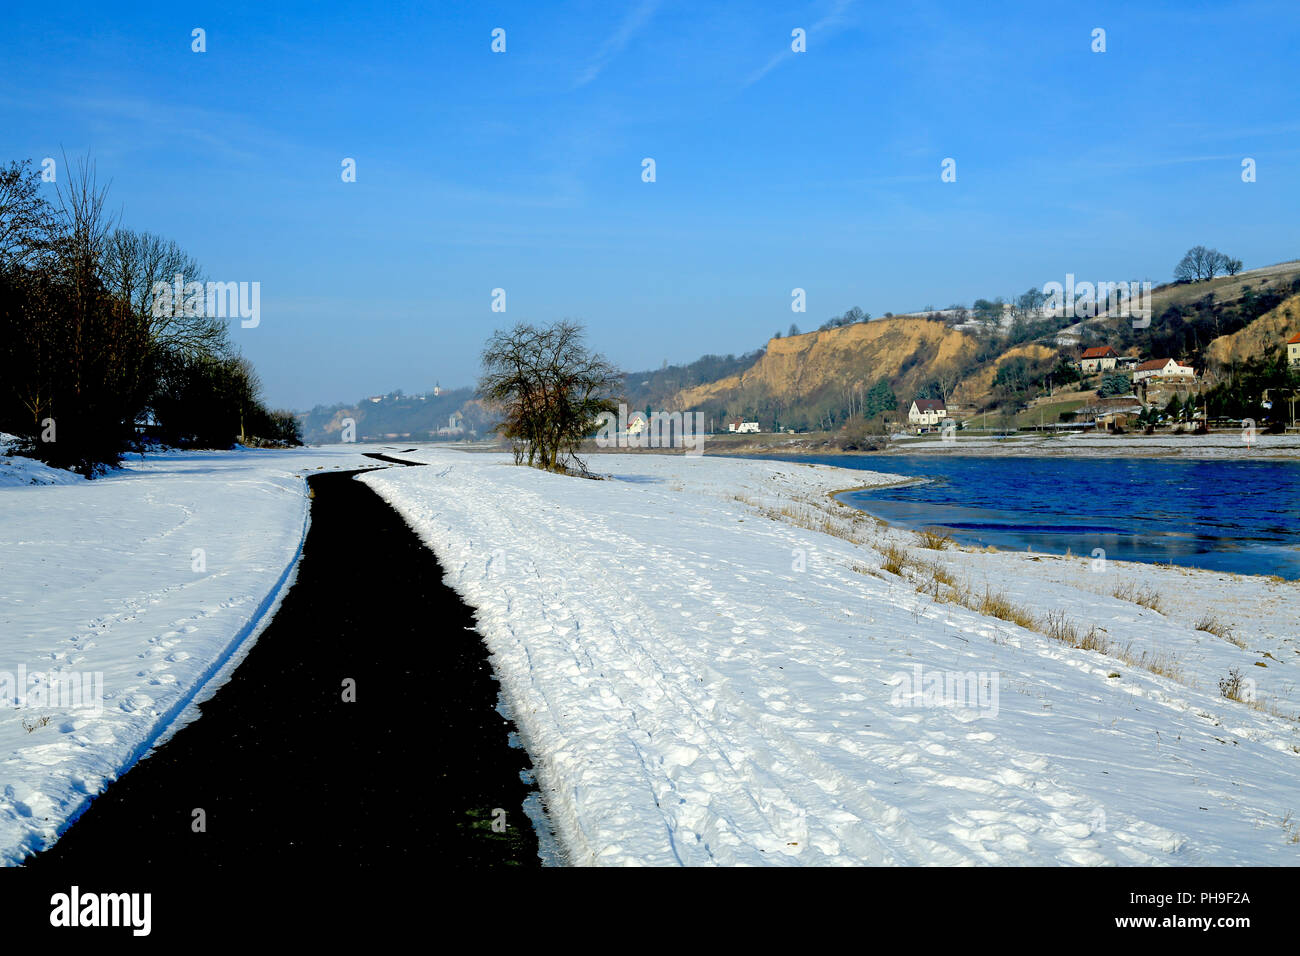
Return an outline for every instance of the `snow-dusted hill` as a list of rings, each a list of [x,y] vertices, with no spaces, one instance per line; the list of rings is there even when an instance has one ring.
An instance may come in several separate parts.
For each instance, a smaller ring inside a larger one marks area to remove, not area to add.
[[[1113,562],[1096,571],[1087,559],[919,548],[918,539],[829,502],[827,492],[891,477],[801,464],[661,456],[599,456],[592,463],[610,479],[593,483],[514,466],[503,456],[429,450],[406,456],[431,466],[372,473],[362,478],[394,504],[435,550],[454,586],[474,607],[570,860],[586,864],[1288,864],[1299,863],[1300,744],[1296,583]],[[1002,595],[1036,622],[1033,629],[973,610],[950,596],[965,587],[967,595]],[[1041,633],[1048,615],[1110,647],[1105,655]],[[1256,683],[1257,706],[1221,697],[1217,683],[1234,669]],[[1236,627],[1228,639],[1194,628],[1210,612]],[[902,576],[880,568],[890,544],[905,549]],[[1133,601],[1155,594],[1162,613]]]

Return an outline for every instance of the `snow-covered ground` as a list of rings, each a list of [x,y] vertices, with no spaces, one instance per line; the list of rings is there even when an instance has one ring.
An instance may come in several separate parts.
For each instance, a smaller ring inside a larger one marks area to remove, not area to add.
[[[600,455],[591,464],[610,479],[586,482],[513,466],[507,456],[426,448],[404,455],[430,467],[375,471],[363,479],[393,503],[435,550],[453,586],[473,605],[569,860],[578,863],[1174,863],[1300,863],[1300,694],[1290,673],[1300,666],[1297,583],[1182,569],[1031,554],[922,549],[917,537],[834,502],[830,492],[898,477],[823,466],[702,456]],[[291,581],[308,518],[304,471],[374,465],[352,444],[316,449],[158,455],[91,482],[20,459],[0,459],[0,705],[0,732],[0,862],[12,863],[47,843],[97,792],[183,722],[237,663]],[[1053,611],[1102,636],[1114,653],[1089,652],[964,606],[938,578],[976,595],[996,591],[1040,620]],[[90,676],[90,693],[78,701],[42,701],[32,679],[55,671]],[[1254,705],[1222,698],[1217,683],[1236,668]],[[880,568],[890,544],[907,551],[902,575]],[[1194,626],[1209,616],[1234,629],[1220,637]],[[1160,612],[1114,594],[1159,595]],[[948,679],[944,694],[927,696],[933,677]]]
[[[590,463],[609,480],[585,482],[512,465],[506,456],[425,449],[403,456],[430,466],[374,472],[362,478],[393,504],[436,552],[453,586],[473,605],[569,860],[581,864],[1295,864],[1300,862],[1300,699],[1292,675],[1300,666],[1297,583],[1117,562],[1094,569],[1090,559],[920,548],[917,535],[882,525],[827,498],[829,492],[897,477],[784,462],[643,455],[600,455]],[[1111,655],[1078,648],[942,596],[934,567],[970,594],[1001,593],[1039,620],[1054,612],[1110,644]],[[1253,689],[1256,706],[1222,697],[1217,683],[1235,667]],[[1113,594],[1129,585],[1160,597],[1162,613]],[[880,568],[890,544],[907,550],[902,576]],[[1225,638],[1194,628],[1207,613],[1235,629]]]
[[[11,864],[45,845],[96,794],[194,713],[193,704],[220,684],[267,621],[292,576],[307,525],[308,502],[303,470],[374,465],[360,456],[363,446],[351,445],[320,449],[167,454],[127,460],[124,468],[92,481],[25,459],[0,457],[0,862]],[[42,697],[56,672],[67,690],[55,701]]]
[[[85,480],[73,472],[48,466],[42,462],[19,456],[11,456],[6,454],[17,442],[16,437],[0,431],[0,488],[31,485],[68,484],[79,484]]]

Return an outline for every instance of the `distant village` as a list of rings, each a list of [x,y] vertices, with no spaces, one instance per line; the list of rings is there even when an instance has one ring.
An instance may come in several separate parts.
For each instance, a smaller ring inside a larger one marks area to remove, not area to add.
[[[1084,348],[1077,358],[1067,364],[1078,373],[1078,381],[1052,389],[1018,406],[1014,418],[1014,429],[1052,432],[1157,430],[1194,431],[1213,426],[1240,426],[1239,420],[1207,420],[1201,395],[1210,387],[1201,371],[1172,357],[1141,358],[1135,355],[1123,355],[1107,344]],[[983,429],[1008,430],[1008,415],[986,412],[940,398],[914,396],[893,426],[918,435],[950,429]],[[1290,430],[1296,428],[1296,413],[1300,398],[1294,390],[1275,396]],[[763,432],[759,422],[738,417],[725,422],[726,434],[755,434]],[[1300,372],[1300,333],[1285,341],[1288,366]],[[1274,406],[1273,396],[1264,396],[1266,409]]]
[[[425,442],[475,440],[491,430],[491,417],[474,398],[473,390],[466,388],[448,389],[436,384],[431,390],[418,394],[407,394],[400,390],[362,397],[354,402],[316,407],[297,416],[305,439],[309,442],[337,442],[347,433],[356,441],[402,441]]]
[[[1020,429],[1051,431],[1101,430],[1111,432],[1168,427],[1179,431],[1184,425],[1194,429],[1214,424],[1241,424],[1237,422],[1207,422],[1204,410],[1196,404],[1205,384],[1196,369],[1173,358],[1161,357],[1144,360],[1132,355],[1122,355],[1109,345],[1087,347],[1072,364],[1082,377],[1073,392],[1050,392],[1029,401],[1020,410],[1032,419],[1018,425]],[[978,416],[969,408],[945,403],[941,398],[914,398],[907,412],[907,428],[918,435],[948,427],[978,425]],[[1032,421],[1034,407],[1061,404],[1067,398],[1077,399],[1078,407],[1057,415],[1057,420]],[[1285,342],[1289,367],[1300,370],[1300,332]],[[1294,392],[1278,397],[1288,403],[1291,428],[1296,426],[1295,406],[1300,400]],[[1132,387],[1119,392],[1114,385],[1122,380]]]

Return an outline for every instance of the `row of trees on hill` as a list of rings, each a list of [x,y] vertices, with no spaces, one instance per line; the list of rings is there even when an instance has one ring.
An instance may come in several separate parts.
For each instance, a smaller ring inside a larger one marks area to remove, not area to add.
[[[1191,248],[1182,258],[1176,266],[1174,272],[1174,279],[1179,282],[1199,281],[1212,279],[1219,275],[1235,276],[1241,271],[1243,264],[1241,260],[1232,258],[1203,245],[1198,245]]]
[[[960,302],[947,307],[945,321],[953,325],[961,325],[973,320],[987,327],[999,326],[1008,315],[1012,322],[1026,322],[1044,318],[1043,311],[1050,298],[1041,288],[1032,287],[1020,295],[1007,300],[998,295],[992,299],[977,297],[969,308]],[[1243,261],[1225,255],[1201,244],[1189,250],[1174,269],[1174,280],[1182,282],[1212,279],[1219,275],[1235,276],[1243,269]],[[833,317],[818,327],[818,332],[871,320],[870,314],[855,306],[841,316]],[[928,307],[922,311],[939,317],[935,309]],[[789,335],[799,334],[797,326],[791,325]],[[1067,316],[1069,325],[1075,321],[1075,316]],[[886,317],[892,317],[892,313],[886,313]]]
[[[108,189],[98,184],[94,166],[87,159],[65,169],[63,180],[47,188],[30,160],[0,166],[0,430],[18,436],[23,453],[91,475],[105,464],[115,464],[146,429],[165,442],[202,447],[228,447],[241,436],[250,443],[294,443],[299,437],[293,414],[266,409],[255,370],[230,345],[226,323],[183,308],[154,309],[153,287],[180,272],[189,281],[201,280],[199,266],[175,243],[152,234],[120,228],[106,207]],[[54,189],[54,203],[42,195],[45,188]]]
[[[1199,367],[1206,365],[1206,347],[1216,338],[1236,332],[1280,305],[1290,296],[1300,293],[1300,278],[1288,282],[1281,281],[1258,289],[1246,284],[1238,297],[1229,301],[1220,300],[1211,290],[1194,302],[1169,305],[1154,316],[1149,327],[1135,329],[1131,322],[1121,320],[1106,329],[1104,341],[1119,351],[1177,358]]]

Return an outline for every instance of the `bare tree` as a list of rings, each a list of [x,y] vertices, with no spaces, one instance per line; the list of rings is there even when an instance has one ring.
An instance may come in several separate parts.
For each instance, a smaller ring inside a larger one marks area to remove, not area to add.
[[[228,347],[228,331],[225,323],[205,315],[187,314],[182,301],[172,298],[167,308],[156,309],[153,292],[159,282],[170,286],[176,276],[182,276],[185,283],[202,281],[199,265],[174,242],[149,233],[116,229],[106,243],[103,267],[105,285],[148,325],[151,347],[155,350],[177,350],[188,357],[221,354]]]
[[[936,373],[935,381],[940,391],[945,405],[949,403],[951,397],[962,377],[960,369],[954,364],[950,363],[938,367]]]
[[[32,266],[49,250],[54,224],[53,210],[40,194],[40,175],[30,160],[23,162],[13,161],[6,167],[0,167],[0,272],[9,272],[17,268]]]
[[[1213,279],[1218,273],[1235,274],[1229,271],[1229,266],[1235,264],[1235,269],[1240,270],[1240,263],[1215,250],[1202,245],[1198,245],[1191,248],[1178,263],[1174,271],[1174,279],[1181,281],[1196,281]]]
[[[481,396],[499,409],[504,418],[496,430],[512,442],[517,463],[524,462],[551,471],[567,471],[570,459],[586,472],[576,454],[582,439],[596,427],[599,414],[616,409],[611,396],[621,379],[618,370],[600,355],[591,353],[583,344],[583,327],[563,320],[545,328],[522,323],[507,331],[498,330],[487,343],[482,356],[482,375],[477,387]]]
[[[61,334],[57,298],[47,273],[37,269],[48,265],[56,227],[55,212],[40,194],[40,177],[30,160],[0,167],[0,413],[14,430],[34,436],[51,409],[54,389],[53,368],[60,358],[56,344]]]
[[[88,159],[79,159],[73,168],[64,155],[64,165],[68,172],[65,182],[55,183],[58,202],[57,210],[60,232],[55,245],[64,277],[75,284],[85,295],[100,276],[100,268],[115,221],[104,209],[110,183],[101,188],[98,184],[95,164]]]
[[[52,228],[35,260],[6,274],[6,290],[0,310],[0,339],[4,344],[4,384],[9,386],[0,406],[21,409],[21,431],[42,458],[55,464],[74,465],[89,473],[100,463],[114,461],[141,405],[146,387],[147,330],[102,284],[101,263],[113,219],[105,212],[107,187],[98,185],[93,164],[84,159],[73,166],[65,161],[66,177],[58,186]],[[30,249],[33,244],[25,241],[10,247]]]
[[[1015,317],[1027,320],[1038,317],[1048,298],[1047,294],[1033,286],[1015,300]]]
[[[1203,267],[1206,279],[1213,279],[1219,272],[1223,271],[1226,263],[1226,256],[1215,250],[1209,250],[1204,257]]]

